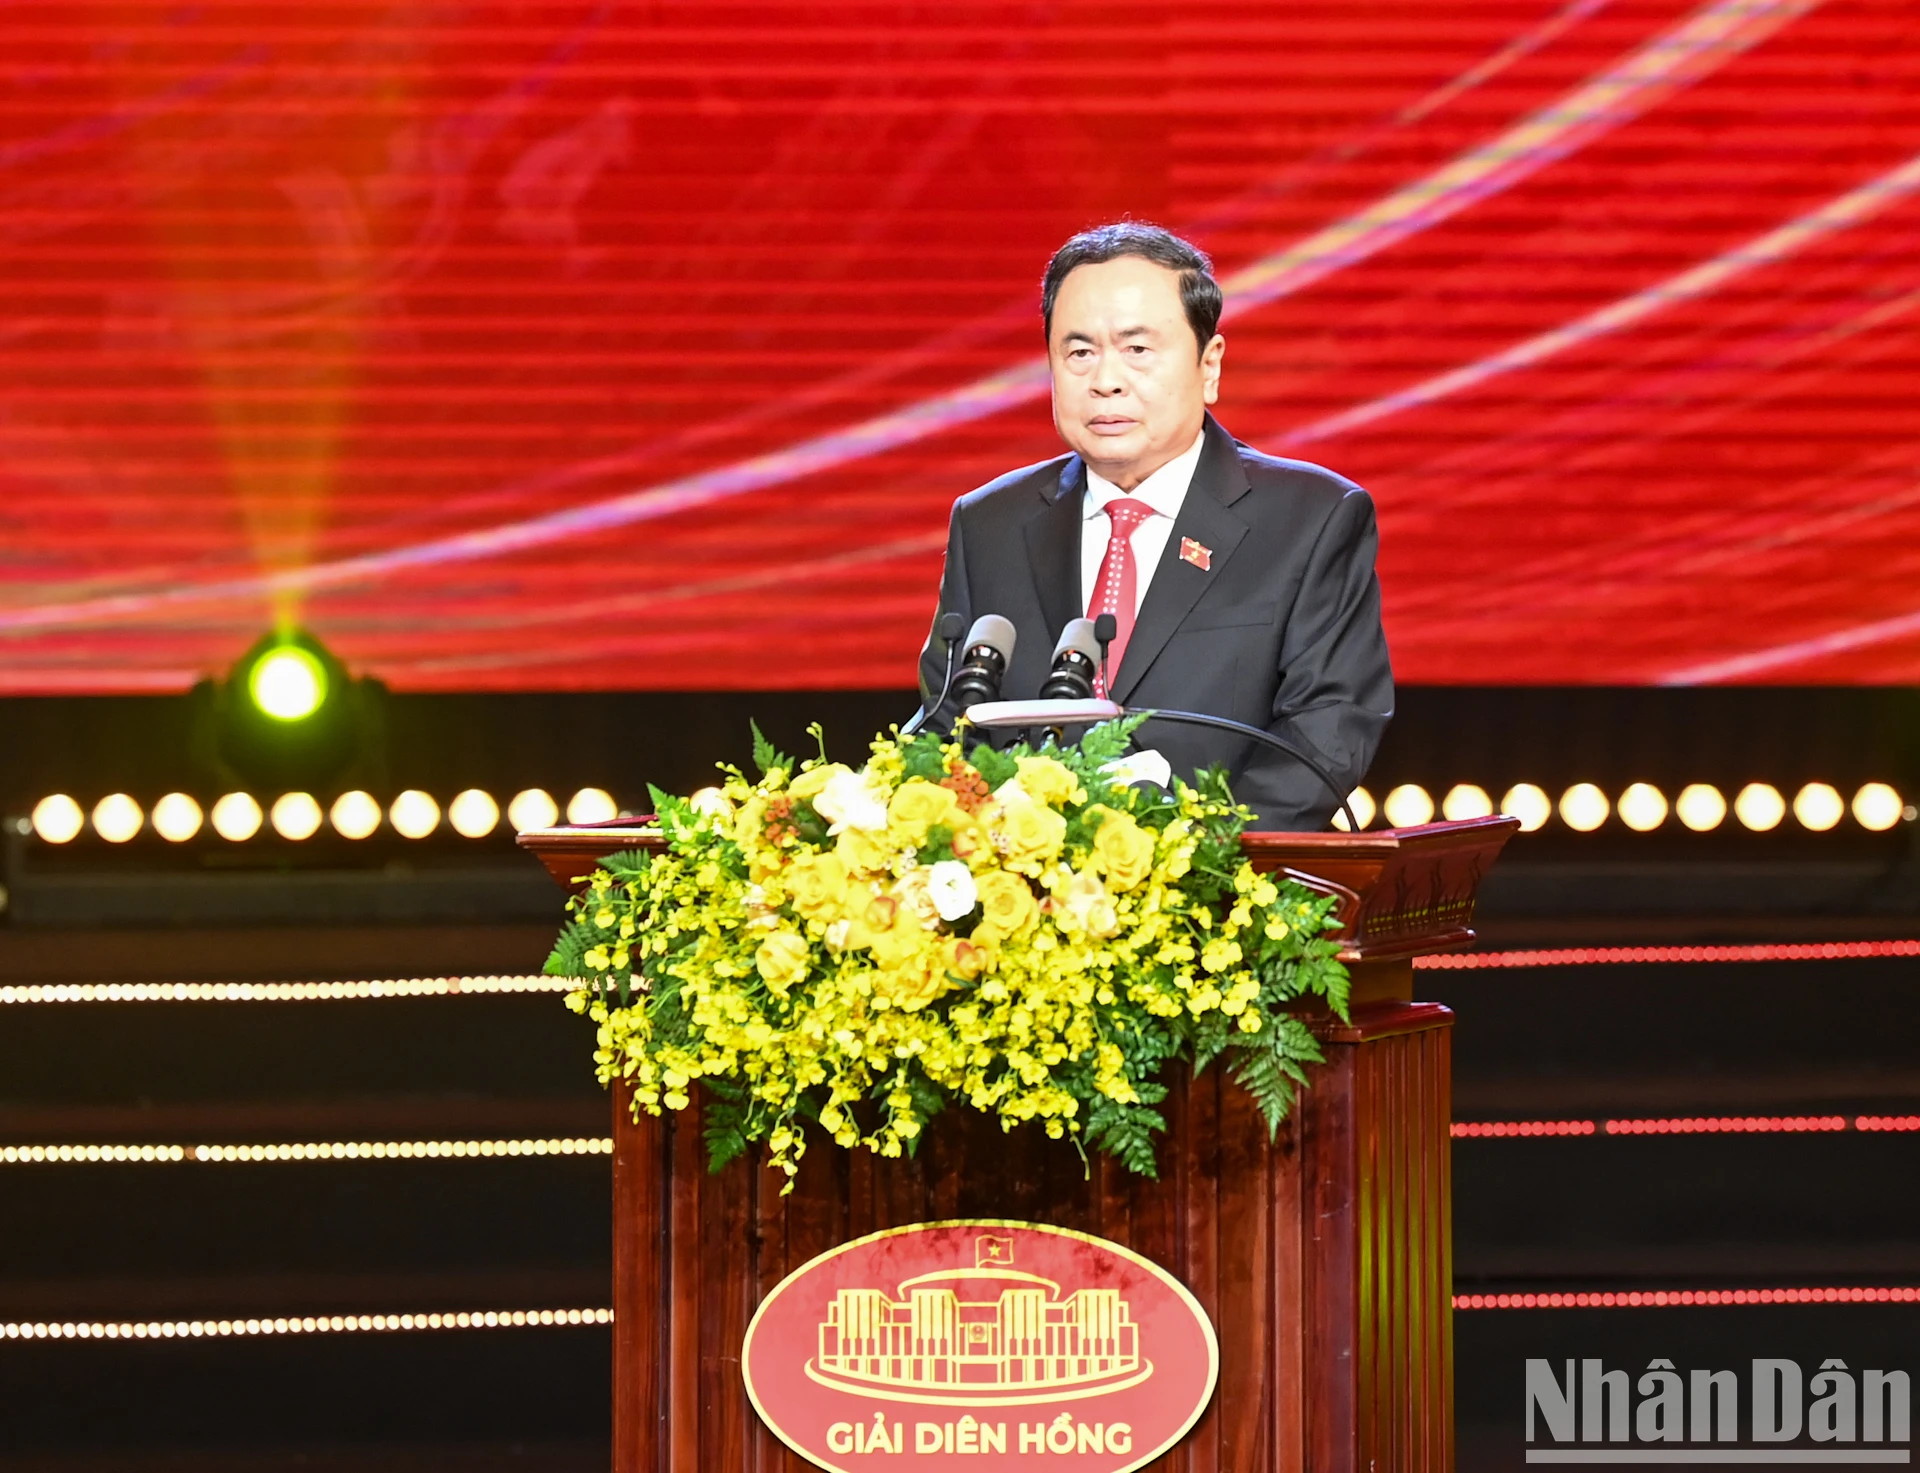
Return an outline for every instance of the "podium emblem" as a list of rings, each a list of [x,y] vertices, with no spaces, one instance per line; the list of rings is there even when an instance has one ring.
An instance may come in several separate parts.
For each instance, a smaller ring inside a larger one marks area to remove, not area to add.
[[[1181,1438],[1205,1409],[1217,1376],[1217,1347],[1211,1324],[1191,1294],[1165,1270],[1116,1243],[1040,1224],[993,1221],[917,1224],[846,1243],[800,1267],[766,1296],[748,1329],[741,1360],[748,1393],[764,1422],[800,1455],[836,1473],[891,1467],[902,1457],[916,1470],[978,1469],[983,1454],[1013,1466],[1044,1455],[1049,1473],[1124,1473],[1154,1460]]]

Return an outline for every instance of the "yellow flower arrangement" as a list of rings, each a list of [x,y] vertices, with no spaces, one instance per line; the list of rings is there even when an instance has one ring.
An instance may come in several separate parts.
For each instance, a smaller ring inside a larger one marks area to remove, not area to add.
[[[894,1157],[913,1150],[930,1117],[951,1103],[995,1114],[1007,1128],[1026,1122],[1151,1174],[1168,1060],[1202,1068],[1223,1054],[1276,1130],[1320,1051],[1296,1009],[1315,996],[1344,1018],[1348,978],[1328,937],[1332,901],[1254,871],[1238,846],[1246,820],[1217,771],[1170,791],[1118,785],[1105,771],[1125,747],[1133,722],[1098,727],[1076,746],[1002,751],[929,735],[878,738],[864,767],[784,757],[756,735],[757,779],[728,768],[720,794],[696,805],[655,793],[665,849],[609,856],[576,898],[547,970],[582,980],[567,1004],[596,1023],[598,1078],[631,1082],[636,1110],[687,1109],[699,1082],[715,1168],[758,1142],[790,1177],[813,1137]]]

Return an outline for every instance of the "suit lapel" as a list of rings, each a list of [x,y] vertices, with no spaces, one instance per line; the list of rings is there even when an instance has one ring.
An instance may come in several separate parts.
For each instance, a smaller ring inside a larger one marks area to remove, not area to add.
[[[1047,626],[1049,641],[1055,640],[1068,621],[1083,614],[1081,582],[1081,548],[1083,497],[1085,482],[1084,463],[1075,455],[1062,467],[1058,481],[1043,485],[1040,492],[1044,505],[1039,513],[1027,521],[1024,528],[1029,562],[1040,607]]]
[[[1251,489],[1231,437],[1209,415],[1206,424],[1206,442],[1189,488],[1150,583],[1112,689],[1113,698],[1124,703],[1213,579],[1218,578],[1227,559],[1249,529],[1228,507]],[[1192,539],[1210,552],[1210,569],[1204,570],[1180,558],[1183,539]]]

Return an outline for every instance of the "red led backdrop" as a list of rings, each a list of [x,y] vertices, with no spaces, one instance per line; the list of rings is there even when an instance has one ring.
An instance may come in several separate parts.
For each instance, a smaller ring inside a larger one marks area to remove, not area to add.
[[[950,499],[1001,470],[1055,453],[1039,371],[1033,283],[1050,248],[1078,227],[1126,214],[1165,221],[1214,251],[1230,295],[1223,421],[1254,444],[1331,463],[1378,497],[1389,626],[1401,678],[1421,682],[1899,681],[1920,678],[1920,21],[1912,0],[1063,0],[1052,4],[126,3],[65,0],[0,13],[0,690],[169,691],[227,663],[277,617],[304,621],[355,665],[406,689],[904,686],[926,624]]]

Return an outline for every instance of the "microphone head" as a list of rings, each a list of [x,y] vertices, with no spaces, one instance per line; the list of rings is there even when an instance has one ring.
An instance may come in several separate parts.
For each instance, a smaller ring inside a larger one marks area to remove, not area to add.
[[[1051,663],[1057,664],[1062,656],[1071,651],[1080,653],[1096,667],[1100,660],[1100,644],[1097,638],[1095,621],[1084,617],[1071,620],[1066,624],[1055,646]]]
[[[1102,613],[1094,622],[1094,637],[1102,647],[1109,644],[1118,636],[1117,617],[1111,613]]]
[[[985,614],[976,619],[967,633],[964,648],[970,650],[980,645],[985,645],[992,649],[1004,664],[1011,661],[1016,641],[1016,631],[1010,620],[995,614]]]
[[[1040,691],[1042,700],[1091,700],[1094,694],[1093,682],[1100,665],[1100,648],[1095,638],[1093,621],[1078,617],[1066,625],[1055,648],[1049,674]]]
[[[942,615],[937,626],[937,631],[942,641],[951,647],[959,640],[965,628],[965,621],[959,613],[950,611]]]

